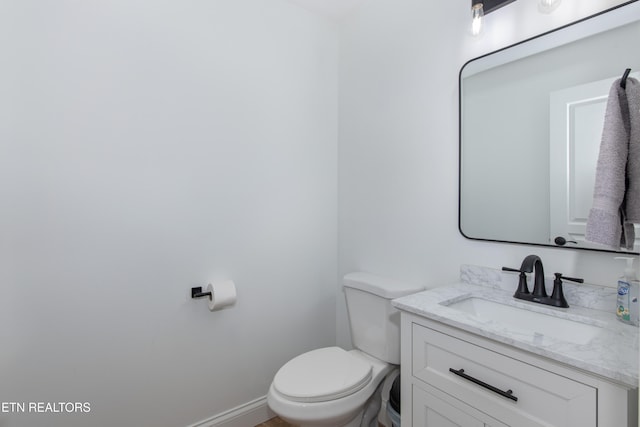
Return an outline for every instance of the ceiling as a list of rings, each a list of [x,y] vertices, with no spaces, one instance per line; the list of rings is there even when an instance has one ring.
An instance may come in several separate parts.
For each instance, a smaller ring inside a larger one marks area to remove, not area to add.
[[[339,19],[347,15],[359,5],[366,0],[289,0],[313,12],[335,19]]]

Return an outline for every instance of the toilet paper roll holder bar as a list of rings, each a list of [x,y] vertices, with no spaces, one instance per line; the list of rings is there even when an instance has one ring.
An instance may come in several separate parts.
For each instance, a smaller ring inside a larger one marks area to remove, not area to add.
[[[203,297],[208,296],[211,301],[212,297],[212,292],[202,292],[202,287],[192,287],[191,290],[191,297],[194,298],[199,298]]]

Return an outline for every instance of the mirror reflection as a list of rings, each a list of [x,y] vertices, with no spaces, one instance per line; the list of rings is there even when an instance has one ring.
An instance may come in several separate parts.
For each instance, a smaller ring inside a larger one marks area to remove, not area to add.
[[[611,84],[629,68],[633,70],[631,76],[640,77],[640,57],[630,46],[640,39],[640,9],[637,2],[468,62],[460,72],[460,230],[467,238],[610,251],[608,247],[584,241],[586,220],[592,201],[596,167],[607,98]],[[636,240],[633,252],[638,252],[640,245],[640,230],[636,226]]]

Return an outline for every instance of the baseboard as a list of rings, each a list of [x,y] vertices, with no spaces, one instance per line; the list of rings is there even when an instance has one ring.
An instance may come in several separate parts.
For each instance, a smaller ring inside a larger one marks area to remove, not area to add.
[[[276,415],[267,407],[267,397],[264,396],[207,419],[188,426],[189,427],[252,427],[264,422]]]

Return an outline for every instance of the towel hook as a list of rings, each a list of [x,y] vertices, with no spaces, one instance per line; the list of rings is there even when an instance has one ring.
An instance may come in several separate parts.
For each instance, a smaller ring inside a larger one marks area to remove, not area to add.
[[[624,89],[626,89],[626,82],[629,75],[631,71],[631,68],[627,68],[624,73],[622,77],[620,82],[620,86]]]

